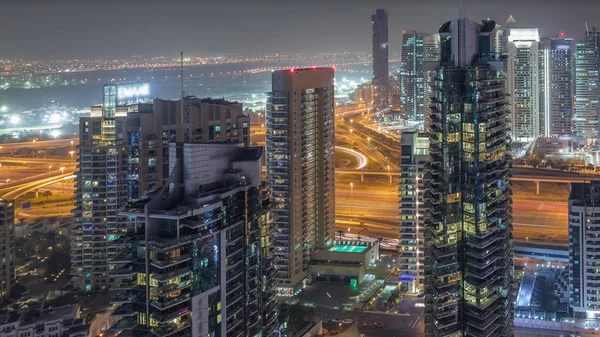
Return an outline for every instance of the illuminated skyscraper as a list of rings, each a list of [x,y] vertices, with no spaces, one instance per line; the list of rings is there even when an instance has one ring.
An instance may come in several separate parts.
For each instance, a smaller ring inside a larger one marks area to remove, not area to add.
[[[507,21],[505,26],[497,26],[495,30],[494,51],[497,57],[508,56],[508,48],[509,42],[508,38],[511,28],[514,28],[516,22],[511,14],[507,20]]]
[[[400,74],[401,106],[401,111],[403,118],[411,121],[424,122],[425,100],[425,84],[423,68],[423,64],[425,52],[424,47],[424,39],[428,34],[413,32],[403,32],[402,59]]]
[[[272,247],[275,229],[265,186],[261,180],[261,166],[262,148],[248,148],[239,143],[197,144],[176,142],[169,145],[169,166],[170,176],[162,188],[151,193],[144,198],[127,204],[119,213],[124,219],[129,232],[108,244],[119,253],[109,260],[110,301],[113,305],[111,330],[115,332],[129,331],[131,336],[269,336],[277,326],[275,263]]]
[[[291,295],[299,291],[307,277],[311,251],[328,247],[333,239],[335,220],[334,123],[334,68],[314,68],[312,69],[292,69],[288,71],[275,71],[272,75],[272,90],[268,97],[266,109],[267,123],[266,141],[267,145],[267,178],[271,191],[271,198],[277,205],[272,211],[278,217],[275,221],[278,227],[276,254],[279,258],[277,274],[281,295]]]
[[[429,160],[429,138],[425,135],[421,135],[413,131],[402,132],[401,138],[400,179],[399,187],[400,195],[400,238],[399,269],[400,273],[409,273],[413,278],[413,291],[424,287],[424,265],[425,261],[424,240],[425,235],[424,218],[425,209],[423,205],[423,196],[425,192],[425,168]]]
[[[508,38],[508,56],[507,75],[510,105],[512,114],[511,118],[512,124],[512,136],[513,140],[524,141],[530,141],[540,136],[541,132],[540,122],[544,115],[540,112],[539,95],[540,91],[538,74],[539,68],[539,36],[537,28],[527,29],[521,29],[511,28]]]
[[[600,245],[597,240],[597,233],[600,229],[600,181],[591,181],[583,183],[572,183],[568,202],[569,208],[568,228],[569,236],[569,276],[570,304],[575,318],[592,319],[600,319],[600,300],[598,293],[600,286],[600,272],[597,268],[598,252]]]
[[[377,9],[375,14],[371,16],[372,28],[372,45],[373,67],[373,84],[375,87],[373,110],[377,112],[388,108],[389,82],[388,60],[389,56],[388,43],[388,21],[387,12],[383,9]]]
[[[115,240],[128,231],[117,212],[129,201],[139,199],[146,193],[161,187],[169,175],[168,148],[182,134],[180,102],[156,99],[153,103],[146,101],[149,94],[148,84],[112,84],[104,86],[104,105],[93,106],[90,117],[80,117],[79,169],[76,188],[76,205],[71,236],[71,252],[72,272],[75,283],[86,291],[108,288],[107,261],[113,258],[118,251],[106,243]],[[249,117],[243,114],[242,105],[236,102],[188,97],[186,101],[191,115],[192,143],[217,142],[221,141],[248,144]]]
[[[573,96],[575,92],[574,87],[575,82],[574,73],[574,50],[573,39],[564,37],[564,32],[557,37],[544,38],[540,44],[540,52],[543,56],[540,59],[540,66],[539,76],[542,81],[540,84],[540,109],[542,118],[540,124],[541,135],[548,137],[571,137],[573,129]]]
[[[600,136],[600,126],[599,122],[600,118],[600,32],[594,27],[591,31],[587,31],[585,39],[577,43],[576,47],[575,82],[576,110],[574,121],[574,136],[583,142],[597,143]]]
[[[513,297],[512,223],[511,190],[509,166],[511,158],[507,102],[504,72],[504,61],[492,58],[495,21],[485,20],[480,24],[461,17],[440,26],[441,53],[434,84],[431,112],[428,116],[430,133],[430,159],[425,176],[427,190],[424,196],[426,255],[425,262],[426,336],[513,336]]]

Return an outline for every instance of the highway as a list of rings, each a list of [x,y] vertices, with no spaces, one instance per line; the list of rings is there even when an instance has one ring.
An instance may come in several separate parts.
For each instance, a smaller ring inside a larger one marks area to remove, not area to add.
[[[13,190],[2,195],[3,199],[13,200],[18,198],[22,196],[27,193],[32,192],[40,188],[57,183],[58,182],[73,179],[76,177],[71,173],[65,173],[67,174],[62,174],[52,177],[42,179],[29,183],[22,184],[14,188]]]
[[[73,151],[79,143],[79,138],[74,138],[72,139],[65,139],[37,141],[28,142],[6,143],[0,144],[0,152],[6,153],[9,152],[17,151],[24,148],[35,148],[39,150],[42,149],[58,147],[61,148],[68,147],[72,147]]]

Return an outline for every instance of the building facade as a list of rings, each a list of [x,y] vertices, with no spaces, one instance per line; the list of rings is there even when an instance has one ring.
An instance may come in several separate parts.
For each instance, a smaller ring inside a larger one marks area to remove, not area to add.
[[[421,122],[424,120],[425,105],[425,84],[423,68],[423,63],[425,54],[424,41],[427,34],[412,31],[403,33],[402,58],[400,74],[400,79],[401,83],[400,87],[401,93],[400,98],[401,102],[401,112],[405,119],[412,121]]]
[[[386,10],[382,9],[377,9],[375,14],[371,16],[372,30],[372,45],[373,67],[373,75],[374,95],[373,108],[374,112],[379,112],[388,108],[389,85],[388,80],[389,73],[388,66],[389,59],[388,26],[388,19]]]
[[[425,183],[424,178],[426,165],[429,161],[429,138],[423,134],[419,134],[415,131],[402,133],[401,140],[400,177],[399,190],[400,194],[399,209],[400,224],[399,229],[400,235],[399,272],[413,276],[412,291],[422,290],[425,282],[424,268],[425,260],[424,239],[425,235],[423,197],[425,190]]]
[[[573,310],[575,318],[600,318],[600,299],[598,295],[600,291],[600,273],[598,269],[598,249],[597,232],[600,228],[600,181],[591,181],[583,183],[572,183],[569,199],[569,257],[570,305]]]
[[[588,32],[587,30],[585,39],[576,44],[575,77],[575,88],[576,102],[574,124],[574,137],[580,141],[597,144],[600,133],[600,126],[599,124],[600,116],[600,32],[595,28]]]
[[[108,271],[107,261],[114,257],[117,251],[106,243],[117,239],[128,231],[117,212],[129,201],[140,199],[146,193],[162,186],[169,176],[169,144],[174,142],[183,135],[181,101],[171,101],[156,99],[150,104],[143,93],[147,93],[146,84],[104,85],[104,102],[102,106],[94,106],[90,116],[80,118],[80,144],[78,148],[79,170],[76,180],[76,205],[72,230],[71,256],[73,280],[84,290],[105,289],[108,285]],[[187,98],[185,102],[192,130],[192,143],[219,142],[249,144],[249,117],[244,114],[240,103],[222,100]]]
[[[539,36],[537,28],[529,29],[514,28],[509,30],[508,43],[508,59],[507,70],[508,88],[510,96],[510,107],[512,114],[511,118],[512,124],[512,134],[513,140],[522,141],[530,141],[535,139],[540,136],[540,121],[543,116],[540,112],[539,95],[540,90],[539,85]]]
[[[575,71],[574,48],[573,39],[564,37],[564,32],[557,37],[545,38],[540,42],[540,54],[543,55],[540,62],[539,78],[541,79],[539,97],[541,116],[540,128],[542,136],[551,137],[571,138],[573,133],[574,109],[574,103],[573,96],[575,93]]]
[[[262,148],[250,148],[237,144],[203,144],[177,143],[169,147],[169,159],[171,174],[164,187],[144,199],[130,203],[119,213],[126,218],[128,233],[110,244],[120,251],[110,262],[110,301],[114,306],[112,316],[119,319],[110,329],[116,331],[129,331],[135,336],[147,336],[151,333],[157,336],[269,336],[277,325],[275,265],[275,257],[271,244],[275,230],[268,195],[261,180],[261,166]]]
[[[433,91],[431,112],[429,116],[430,158],[425,176],[427,190],[424,196],[426,239],[425,276],[425,336],[513,336],[513,262],[511,241],[512,237],[512,208],[509,164],[511,160],[507,102],[504,71],[504,61],[493,58],[493,33],[496,23],[486,19],[480,24],[461,17],[440,26],[441,55]]]
[[[0,267],[0,300],[9,298],[11,289],[15,284],[16,280],[15,267],[16,260],[15,253],[15,236],[14,213],[14,201],[0,199],[0,242],[2,242],[2,248],[0,251],[0,258],[1,262]]]
[[[277,246],[279,287],[282,295],[292,295],[300,290],[308,275],[308,265],[311,251],[327,247],[334,238],[335,212],[334,131],[334,90],[333,86],[334,70],[330,68],[276,70],[272,75],[272,90],[268,97],[266,109],[267,180],[271,190],[271,198],[277,205],[273,210],[278,228]]]

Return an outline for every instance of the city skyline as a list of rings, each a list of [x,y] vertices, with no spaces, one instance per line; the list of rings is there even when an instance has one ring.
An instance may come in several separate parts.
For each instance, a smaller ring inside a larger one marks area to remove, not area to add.
[[[195,2],[181,0],[165,3],[154,1],[141,3],[137,1],[114,2],[110,1],[80,4],[65,0],[49,3],[31,0],[4,4],[4,9],[0,15],[0,29],[17,32],[0,36],[0,43],[3,47],[0,58],[52,59],[98,57],[121,57],[134,55],[153,56],[164,54],[164,50],[188,50],[190,54],[208,55],[231,52],[295,52],[299,51],[352,52],[368,52],[370,48],[369,38],[370,14],[378,7],[388,10],[391,53],[399,53],[402,42],[402,30],[412,30],[433,33],[448,17],[458,15],[459,2],[423,1],[416,4],[388,1],[373,3],[361,1],[334,1],[314,3],[321,9],[311,15],[312,25],[303,25],[302,9],[307,3],[278,6],[268,0],[250,4],[238,0],[222,1],[217,3]],[[600,4],[582,0],[567,2],[554,2],[552,7],[544,6],[544,12],[538,9],[547,2],[539,0],[524,2],[512,0],[499,3],[463,1],[463,12],[468,18],[489,17],[502,24],[511,13],[519,24],[540,28],[540,36],[553,36],[561,31],[578,40],[585,36],[585,21],[591,27],[600,23],[594,14],[600,10]],[[141,29],[137,17],[152,18],[159,13],[161,24],[147,24]],[[229,20],[223,21],[221,15],[204,15],[200,21],[196,18],[203,13],[225,14]],[[274,25],[288,34],[268,34]],[[111,25],[102,24],[100,19],[110,14]],[[311,38],[311,45],[308,49],[302,41]],[[161,40],[161,48],[156,48],[152,41]],[[125,46],[119,41],[130,41]],[[325,29],[329,34],[320,34]],[[130,13],[136,13],[132,20]]]

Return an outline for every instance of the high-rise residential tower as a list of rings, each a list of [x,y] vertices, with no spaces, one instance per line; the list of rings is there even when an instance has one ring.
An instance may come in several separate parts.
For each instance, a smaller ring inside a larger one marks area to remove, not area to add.
[[[574,137],[581,141],[597,144],[600,136],[600,126],[599,122],[600,118],[600,32],[595,28],[586,32],[586,38],[576,44],[575,79],[575,89],[576,103],[574,123]]]
[[[272,249],[274,229],[271,207],[265,187],[261,180],[261,166],[262,148],[248,148],[239,143],[197,144],[176,142],[169,145],[169,178],[163,187],[144,198],[130,203],[120,211],[128,233],[108,244],[119,252],[109,262],[110,293],[109,300],[114,305],[112,315],[115,322],[110,328],[114,331],[131,331],[133,336],[269,336],[277,325],[274,255]]]
[[[494,50],[496,57],[503,57],[508,55],[508,49],[509,41],[508,37],[510,33],[510,29],[513,28],[516,22],[511,14],[507,20],[507,21],[505,26],[501,26],[497,25],[495,32],[494,46]]]
[[[539,98],[541,115],[540,124],[541,135],[548,137],[571,137],[573,129],[573,112],[574,104],[573,100],[575,79],[574,72],[574,48],[573,39],[564,37],[564,33],[560,33],[559,37],[543,38],[540,44],[540,54],[542,55],[539,66],[540,90]]]
[[[425,190],[425,168],[429,160],[429,138],[424,134],[419,134],[415,131],[402,132],[401,138],[400,179],[399,187],[400,197],[400,215],[400,237],[399,272],[410,274],[413,278],[413,291],[424,288],[424,265],[425,259],[424,242],[425,232],[423,216],[425,212],[423,197]]]
[[[575,318],[600,318],[600,299],[598,295],[600,290],[600,270],[598,270],[598,252],[600,248],[600,244],[597,240],[597,233],[600,229],[600,181],[591,181],[583,183],[572,183],[569,199],[569,218],[568,222],[569,240],[569,255],[570,305],[573,309]]]
[[[9,298],[11,289],[15,284],[16,279],[15,268],[16,259],[15,258],[15,238],[14,215],[14,202],[11,200],[6,200],[0,199],[0,240],[2,244],[0,252],[0,258],[1,262],[0,267],[0,300],[4,300]]]
[[[375,14],[371,16],[372,30],[372,46],[373,68],[373,84],[375,88],[373,107],[374,112],[378,112],[388,108],[389,83],[388,58],[389,60],[388,39],[388,19],[386,10],[382,9],[377,9]]]
[[[272,199],[277,205],[273,210],[278,228],[277,248],[276,254],[279,258],[277,278],[278,276],[281,295],[291,295],[300,290],[303,282],[306,278],[311,251],[327,247],[334,238],[335,209],[334,134],[334,68],[313,68],[276,71],[272,73],[272,90],[268,97],[266,106],[267,126],[266,142],[267,146],[267,180],[270,186]]]
[[[112,84],[104,86],[104,105],[92,107],[91,115],[80,119],[79,171],[77,176],[76,199],[71,249],[72,271],[75,283],[85,290],[104,289],[108,286],[107,263],[117,252],[106,244],[128,231],[124,226],[117,212],[129,201],[142,198],[145,193],[161,187],[169,176],[168,144],[174,142],[182,132],[181,105],[179,101],[169,101],[157,99],[152,103],[138,103],[146,100],[149,92],[148,84]],[[243,114],[241,104],[224,100],[202,99],[187,97],[193,143],[214,142],[227,142],[248,144],[249,117]]]
[[[508,88],[510,96],[510,106],[512,114],[511,118],[512,124],[512,136],[513,140],[522,141],[530,141],[535,139],[540,136],[540,121],[544,115],[540,112],[539,95],[539,56],[538,52],[539,46],[539,36],[537,28],[528,29],[514,28],[510,30],[508,38],[508,59],[507,70]]]
[[[464,17],[447,22],[440,27],[441,54],[433,90],[431,113],[428,115],[430,136],[430,159],[425,176],[427,190],[424,196],[426,239],[425,278],[426,310],[426,336],[513,336],[513,266],[511,240],[512,236],[512,209],[509,165],[511,158],[507,102],[504,72],[504,61],[493,58],[493,32],[496,25],[494,21],[486,20],[479,24]]]
[[[411,121],[424,122],[425,100],[425,84],[423,68],[424,54],[425,56],[424,40],[427,34],[412,31],[410,32],[403,32],[402,59],[400,73],[400,89],[401,111],[403,118]]]

